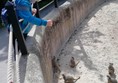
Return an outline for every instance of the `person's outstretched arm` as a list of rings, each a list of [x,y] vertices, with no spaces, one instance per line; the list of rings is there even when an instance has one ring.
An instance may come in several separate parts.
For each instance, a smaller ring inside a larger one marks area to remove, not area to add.
[[[14,1],[16,2],[16,5],[23,6],[27,9],[29,10],[17,10],[17,13],[19,17],[25,20],[30,23],[40,26],[43,26],[41,25],[46,26],[52,26],[52,20],[46,20],[38,18],[32,15],[31,7],[31,3],[27,0],[21,0],[23,1],[18,0]]]

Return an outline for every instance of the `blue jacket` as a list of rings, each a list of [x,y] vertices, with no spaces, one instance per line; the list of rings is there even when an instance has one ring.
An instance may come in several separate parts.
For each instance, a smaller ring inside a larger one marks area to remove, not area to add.
[[[24,19],[25,22],[30,22],[28,23],[34,24],[39,26],[43,26],[41,25],[46,26],[47,25],[47,21],[36,17],[32,15],[31,6],[32,5],[30,1],[31,0],[15,0],[15,2],[16,6],[20,6],[21,8],[21,6],[27,8],[27,10],[23,9],[24,10],[19,9],[21,10],[16,10],[18,17]],[[26,31],[27,34],[29,31]],[[24,29],[24,27],[21,28]]]

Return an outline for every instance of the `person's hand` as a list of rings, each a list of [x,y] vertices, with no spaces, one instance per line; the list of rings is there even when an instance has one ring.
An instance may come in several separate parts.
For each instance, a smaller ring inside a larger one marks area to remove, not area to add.
[[[33,8],[32,10],[32,14],[35,15],[37,13],[37,9]]]
[[[47,20],[47,26],[52,27],[53,24],[52,20]]]

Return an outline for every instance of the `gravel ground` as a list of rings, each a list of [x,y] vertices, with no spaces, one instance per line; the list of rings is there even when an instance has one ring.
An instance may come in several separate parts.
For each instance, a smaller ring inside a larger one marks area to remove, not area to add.
[[[109,64],[109,63],[113,63],[115,65],[113,65],[115,69],[116,79],[118,80],[118,58],[118,0],[112,0],[110,1],[105,3],[100,6],[88,16],[85,20],[75,32],[69,40],[65,47],[62,51],[59,57],[58,57],[61,70],[62,70],[61,74],[69,75],[74,77],[75,78],[79,77],[80,75],[80,79],[75,83],[107,83],[108,68]],[[80,61],[76,68],[71,68],[69,67],[69,63],[70,59],[72,56],[74,57],[76,62]],[[63,81],[62,75],[60,75],[59,82],[57,83],[64,83]]]

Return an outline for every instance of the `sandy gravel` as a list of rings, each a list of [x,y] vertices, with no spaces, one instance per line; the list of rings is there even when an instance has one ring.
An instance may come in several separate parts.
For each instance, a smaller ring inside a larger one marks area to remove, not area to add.
[[[62,75],[64,72],[64,74],[72,76],[75,78],[79,77],[78,76],[82,77],[75,83],[107,83],[107,79],[106,75],[108,75],[108,67],[109,63],[113,63],[114,65],[116,77],[117,81],[118,79],[118,39],[118,0],[113,0],[109,2],[107,2],[105,3],[100,6],[87,17],[85,21],[81,24],[72,36],[66,45],[64,49],[58,58],[60,59],[59,63],[62,71],[61,73]],[[80,61],[76,68],[73,69],[69,67],[69,63],[71,56],[75,57],[75,61],[77,62]],[[60,74],[59,82],[57,83],[64,83],[61,75]]]

